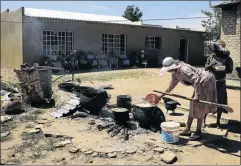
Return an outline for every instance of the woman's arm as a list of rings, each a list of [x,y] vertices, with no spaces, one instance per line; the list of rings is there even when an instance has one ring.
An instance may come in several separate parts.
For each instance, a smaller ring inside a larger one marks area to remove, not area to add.
[[[205,64],[205,70],[209,70],[212,71],[213,69],[213,65],[217,64],[216,63],[216,62],[213,58],[213,56],[209,56],[207,59],[207,60]]]
[[[168,88],[165,92],[169,93],[176,87],[179,82],[179,80],[172,72],[172,78]],[[160,99],[166,95],[163,94],[159,96],[159,100]]]
[[[231,57],[228,57],[226,60],[225,67],[226,65],[226,73],[232,73],[233,69],[233,61]]]

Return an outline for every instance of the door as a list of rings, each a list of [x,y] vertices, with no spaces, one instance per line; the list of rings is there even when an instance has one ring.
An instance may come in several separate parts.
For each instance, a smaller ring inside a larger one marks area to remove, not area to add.
[[[180,53],[179,60],[184,62],[188,62],[188,48],[189,40],[187,39],[182,39],[184,38],[180,39]]]

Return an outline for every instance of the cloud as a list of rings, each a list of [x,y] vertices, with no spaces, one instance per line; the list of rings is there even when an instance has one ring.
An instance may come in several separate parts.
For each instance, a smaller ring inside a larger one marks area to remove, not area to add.
[[[92,4],[88,4],[88,7],[92,9],[93,10],[108,10],[109,8],[107,6],[99,5],[91,3]]]

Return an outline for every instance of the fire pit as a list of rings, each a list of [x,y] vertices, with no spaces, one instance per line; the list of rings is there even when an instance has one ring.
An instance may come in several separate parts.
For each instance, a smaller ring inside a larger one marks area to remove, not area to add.
[[[124,140],[128,140],[129,139],[128,130],[128,123],[127,123],[130,119],[129,114],[129,110],[125,108],[113,108],[112,111],[113,112],[115,121],[111,123],[109,123],[102,125],[98,125],[97,127],[99,131],[104,130],[102,129],[107,129],[107,132],[111,134],[111,137],[113,137],[120,133],[122,131],[124,138]]]

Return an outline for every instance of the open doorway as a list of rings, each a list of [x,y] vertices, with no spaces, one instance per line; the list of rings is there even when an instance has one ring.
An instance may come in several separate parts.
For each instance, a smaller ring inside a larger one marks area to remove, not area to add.
[[[179,60],[184,62],[188,62],[188,53],[189,39],[181,38],[180,41],[180,55]]]

